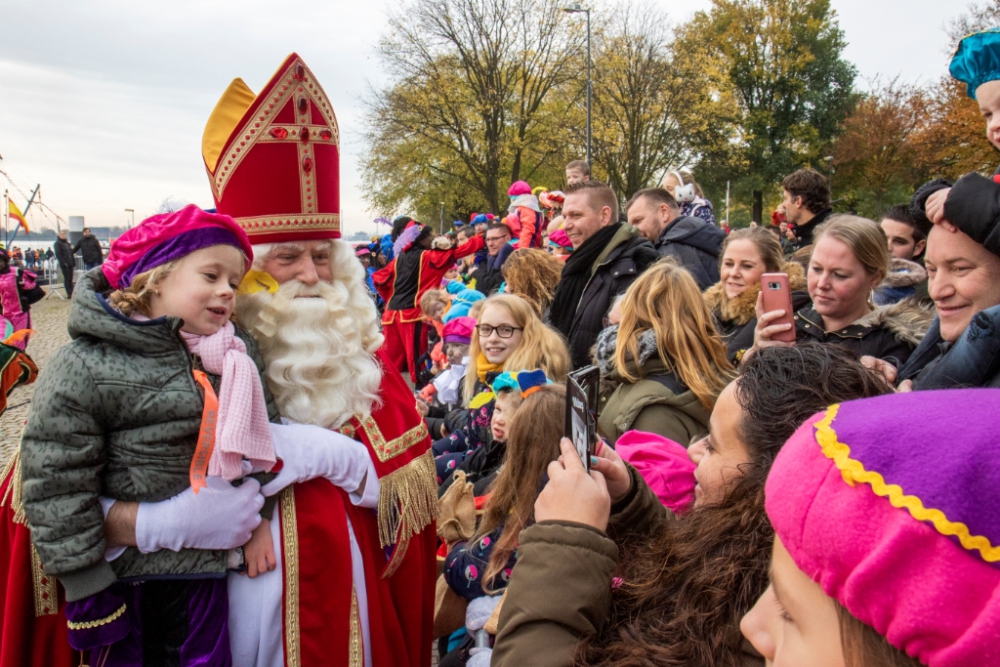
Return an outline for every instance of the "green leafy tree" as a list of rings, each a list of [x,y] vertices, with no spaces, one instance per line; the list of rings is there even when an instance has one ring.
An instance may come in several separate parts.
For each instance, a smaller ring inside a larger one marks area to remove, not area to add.
[[[702,63],[714,88],[706,92],[717,102],[711,106],[715,122],[730,128],[703,145],[697,171],[701,183],[717,196],[725,190],[725,180],[736,180],[736,191],[746,194],[749,189],[774,191],[784,176],[798,168],[821,162],[855,99],[852,91],[856,68],[841,57],[846,43],[829,0],[714,0],[709,12],[700,12],[680,30],[681,48],[693,61]]]

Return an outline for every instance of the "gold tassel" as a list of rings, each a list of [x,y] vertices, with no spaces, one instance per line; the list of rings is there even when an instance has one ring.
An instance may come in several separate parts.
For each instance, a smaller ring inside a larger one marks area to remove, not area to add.
[[[23,507],[23,484],[19,450],[16,450],[0,473],[0,480],[5,479],[10,475],[10,481],[0,502],[0,507],[7,506],[8,500],[14,513],[13,521],[26,526],[26,519]]]
[[[383,548],[395,544],[397,549],[391,561],[397,564],[402,559],[410,538],[419,533],[437,517],[437,497],[436,470],[431,450],[402,467],[380,479],[378,518],[380,542]],[[389,577],[396,567],[389,567],[383,577]]]

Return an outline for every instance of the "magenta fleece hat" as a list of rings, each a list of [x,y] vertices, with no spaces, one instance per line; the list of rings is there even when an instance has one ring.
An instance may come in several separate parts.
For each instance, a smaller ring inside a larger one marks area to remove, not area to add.
[[[766,509],[775,531],[799,568],[849,611],[895,646],[930,667],[1000,664],[1000,455],[995,417],[1000,413],[1000,390],[966,389],[897,394],[835,405],[812,418],[795,433],[778,454],[766,483]]]
[[[697,466],[690,458],[685,447],[678,443],[657,434],[635,430],[624,432],[615,443],[616,452],[636,469],[663,504],[675,513],[682,514],[690,508],[694,501],[694,491],[696,484],[694,472]]]
[[[178,211],[152,216],[126,232],[112,243],[107,259],[102,265],[102,271],[113,288],[118,289],[128,286],[134,276],[200,249],[215,245],[231,245],[241,250],[247,260],[245,267],[249,268],[253,260],[252,247],[245,232],[230,216],[207,212],[194,205],[188,205]]]
[[[531,186],[526,181],[520,180],[513,183],[508,190],[508,196],[518,196],[532,193]]]
[[[474,318],[463,316],[453,319],[443,326],[443,341],[445,344],[452,343],[463,344],[467,345],[471,343],[471,339],[477,323]]]

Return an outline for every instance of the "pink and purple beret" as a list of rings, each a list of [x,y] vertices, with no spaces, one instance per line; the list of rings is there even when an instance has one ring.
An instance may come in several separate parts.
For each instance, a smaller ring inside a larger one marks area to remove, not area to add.
[[[520,180],[513,183],[508,190],[508,196],[518,196],[532,193],[531,186],[526,181]]]
[[[1000,664],[1000,441],[996,421],[1000,411],[1000,390],[968,389],[897,394],[834,405],[802,426],[778,454],[766,484],[766,510],[778,536],[798,567],[857,618],[874,629],[896,647],[930,667]]]
[[[135,276],[187,255],[197,250],[216,245],[231,245],[241,250],[247,260],[246,267],[249,268],[253,260],[252,247],[245,232],[230,216],[207,212],[194,205],[188,205],[178,211],[152,216],[116,239],[112,244],[107,259],[102,265],[103,273],[113,288],[120,289],[128,287]]]
[[[474,317],[460,316],[448,322],[443,328],[443,340],[445,344],[451,343],[469,345],[477,323]]]

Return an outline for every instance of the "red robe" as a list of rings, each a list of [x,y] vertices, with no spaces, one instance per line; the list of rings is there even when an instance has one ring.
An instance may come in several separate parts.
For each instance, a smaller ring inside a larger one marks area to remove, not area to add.
[[[282,547],[284,575],[285,664],[289,667],[318,667],[324,665],[362,666],[361,628],[351,573],[347,517],[352,524],[364,561],[373,667],[426,667],[430,666],[436,567],[436,530],[433,518],[436,512],[437,485],[428,432],[415,407],[414,397],[400,374],[382,359],[384,369],[380,395],[383,405],[364,421],[354,419],[342,429],[368,446],[380,481],[379,512],[354,506],[344,491],[321,479],[291,486],[281,494]]]

